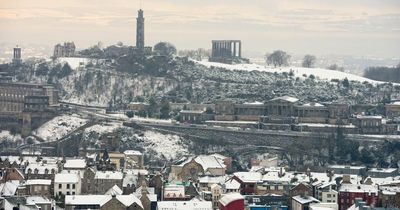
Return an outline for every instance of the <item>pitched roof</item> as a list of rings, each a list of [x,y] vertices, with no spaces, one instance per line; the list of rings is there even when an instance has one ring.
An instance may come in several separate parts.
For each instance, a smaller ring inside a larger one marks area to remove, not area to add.
[[[65,205],[99,205],[100,207],[104,205],[112,199],[112,195],[69,195],[65,196]],[[116,195],[116,199],[121,202],[121,203],[127,207],[132,205],[133,203],[137,203],[139,206],[143,208],[141,201],[135,196],[135,195],[132,194],[128,195]]]
[[[75,168],[84,169],[86,166],[86,161],[83,159],[70,159],[66,160],[66,161],[64,165],[64,168],[68,169],[69,168]]]
[[[123,179],[123,175],[122,172],[116,171],[96,171],[95,175],[95,179],[121,179],[121,180]]]
[[[320,202],[319,200],[311,196],[304,196],[298,195],[291,198],[302,204],[305,204],[315,202]]]
[[[239,200],[243,200],[244,202],[244,197],[239,193],[231,193],[223,195],[219,201],[223,206],[226,206],[232,202]]]
[[[281,100],[286,101],[291,103],[295,103],[295,102],[299,101],[299,99],[289,96],[280,96],[282,97],[278,97],[270,100],[270,101],[274,101]]]
[[[63,173],[58,173],[60,174],[56,174],[54,178],[54,183],[78,183],[80,178],[81,177],[77,174]]]
[[[241,180],[242,182],[247,183],[254,183],[262,180],[262,174],[259,172],[238,172],[234,173],[234,176]]]
[[[109,189],[105,194],[108,195],[122,195],[123,193],[123,191],[116,185],[115,185]]]
[[[26,181],[25,184],[26,185],[51,185],[51,180],[47,179],[30,179]]]

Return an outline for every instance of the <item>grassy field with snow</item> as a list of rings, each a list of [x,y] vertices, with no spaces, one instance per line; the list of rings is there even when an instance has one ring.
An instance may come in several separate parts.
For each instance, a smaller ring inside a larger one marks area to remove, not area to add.
[[[372,80],[364,77],[352,74],[339,71],[319,68],[314,68],[292,67],[277,67],[275,68],[271,66],[266,66],[255,64],[237,64],[233,65],[213,62],[203,61],[196,61],[192,60],[197,63],[205,66],[209,68],[211,67],[222,68],[229,70],[250,71],[257,71],[273,73],[275,72],[280,73],[293,71],[295,77],[303,78],[303,75],[310,76],[311,74],[320,79],[325,80],[329,80],[335,79],[342,80],[346,78],[351,81],[368,82],[374,84],[385,83],[378,81]]]

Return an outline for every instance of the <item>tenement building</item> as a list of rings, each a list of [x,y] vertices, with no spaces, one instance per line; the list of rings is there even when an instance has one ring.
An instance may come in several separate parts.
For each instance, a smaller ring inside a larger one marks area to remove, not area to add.
[[[44,109],[47,107],[58,103],[58,93],[52,85],[47,85],[24,83],[5,82],[1,83],[0,81],[0,113],[19,113],[27,109],[34,111],[39,111]]]

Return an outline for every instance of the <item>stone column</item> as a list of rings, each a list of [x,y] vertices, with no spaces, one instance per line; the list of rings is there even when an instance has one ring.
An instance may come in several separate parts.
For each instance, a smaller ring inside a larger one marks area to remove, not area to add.
[[[235,57],[233,56],[232,45],[232,41],[229,41],[229,53],[230,57]]]
[[[239,41],[239,53],[238,55],[241,59],[241,41]]]
[[[233,44],[233,57],[236,57],[236,41],[234,41]]]

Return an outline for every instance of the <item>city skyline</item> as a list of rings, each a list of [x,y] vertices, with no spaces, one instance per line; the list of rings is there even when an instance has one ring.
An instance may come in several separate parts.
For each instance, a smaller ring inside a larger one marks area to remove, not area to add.
[[[270,52],[276,49],[281,49],[298,54],[331,54],[361,56],[398,57],[400,41],[400,2],[394,1],[342,1],[334,3],[327,1],[250,1],[244,5],[241,1],[185,1],[177,0],[167,1],[154,0],[141,3],[145,18],[146,30],[146,45],[152,46],[160,41],[167,41],[176,45],[178,49],[211,48],[211,39],[239,39],[243,41],[243,51],[248,52]],[[121,0],[111,3],[107,1],[60,1],[54,2],[46,0],[32,2],[28,1],[14,1],[0,0],[0,26],[2,30],[0,41],[7,43],[33,43],[53,46],[51,45],[68,40],[74,41],[80,50],[95,44],[100,41],[108,45],[121,41],[128,45],[135,45],[136,23],[136,14],[140,7],[140,2]]]

